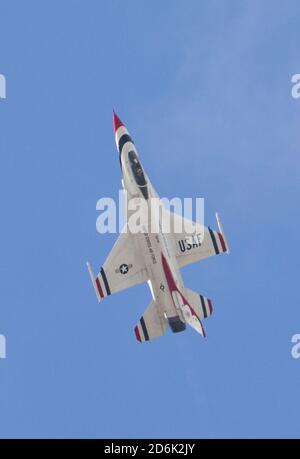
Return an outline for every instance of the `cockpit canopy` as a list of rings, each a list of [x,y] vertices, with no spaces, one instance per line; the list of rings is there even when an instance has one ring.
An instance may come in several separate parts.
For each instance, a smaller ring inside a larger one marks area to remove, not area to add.
[[[139,187],[143,187],[147,185],[147,184],[143,169],[135,152],[131,150],[128,154],[128,156],[131,168],[136,182]]]

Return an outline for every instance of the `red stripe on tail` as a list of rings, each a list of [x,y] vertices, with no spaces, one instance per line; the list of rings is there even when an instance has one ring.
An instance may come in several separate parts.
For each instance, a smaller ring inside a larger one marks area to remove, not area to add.
[[[210,299],[207,299],[210,312],[210,314],[212,314],[213,308],[212,309],[212,304]]]

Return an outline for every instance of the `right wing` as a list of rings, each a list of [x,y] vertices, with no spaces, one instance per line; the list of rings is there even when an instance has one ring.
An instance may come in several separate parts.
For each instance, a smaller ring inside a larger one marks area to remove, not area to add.
[[[220,220],[216,213],[216,216],[219,228],[219,231],[213,230],[209,227],[202,226],[190,220],[185,219],[175,213],[171,214],[171,220],[172,228],[176,228],[176,224],[179,229],[181,224],[184,229],[180,232],[173,232],[175,254],[180,267],[184,266],[221,253],[229,253],[229,248],[224,233]]]
[[[95,290],[99,303],[102,298],[119,291],[135,286],[148,280],[148,276],[143,258],[140,255],[133,236],[129,233],[121,233],[100,271],[96,277],[94,275],[91,267],[89,263],[87,263],[88,268]]]

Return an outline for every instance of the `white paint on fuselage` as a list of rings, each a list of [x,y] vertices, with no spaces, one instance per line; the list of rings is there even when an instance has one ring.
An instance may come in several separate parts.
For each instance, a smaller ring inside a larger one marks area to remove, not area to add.
[[[128,199],[135,198],[147,203],[145,207],[145,212],[147,212],[148,222],[151,214],[151,223],[147,231],[133,235],[137,240],[139,248],[144,259],[149,279],[148,283],[154,300],[161,314],[167,317],[173,317],[178,315],[184,321],[181,309],[177,309],[172,298],[172,294],[169,290],[162,263],[162,254],[164,255],[170,267],[174,279],[179,291],[183,293],[184,289],[183,282],[178,264],[174,252],[174,243],[172,234],[162,232],[161,217],[161,212],[151,208],[151,198],[158,197],[147,175],[145,174],[148,185],[149,198],[146,202],[133,177],[128,160],[128,152],[133,150],[137,153],[133,143],[130,142],[123,147],[121,160],[122,162],[123,184],[128,194]],[[161,201],[156,200],[155,205],[160,207],[163,213],[166,211]],[[130,217],[130,211],[127,216]]]

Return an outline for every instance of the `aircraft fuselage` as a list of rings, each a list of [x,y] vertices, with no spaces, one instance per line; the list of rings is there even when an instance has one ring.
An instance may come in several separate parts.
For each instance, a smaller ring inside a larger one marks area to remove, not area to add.
[[[181,307],[181,302],[189,306],[181,293],[185,290],[179,266],[174,253],[173,245],[174,243],[170,233],[162,231],[162,223],[161,218],[162,214],[165,210],[144,169],[140,161],[135,145],[128,132],[125,126],[116,126],[116,143],[119,151],[121,168],[123,177],[122,183],[124,188],[127,192],[128,201],[132,200],[136,207],[143,208],[143,215],[148,225],[137,234],[137,243],[144,259],[149,279],[148,283],[154,300],[161,313],[166,317],[173,332],[178,332],[186,329],[184,316]],[[130,210],[127,210],[128,218],[130,218]]]

